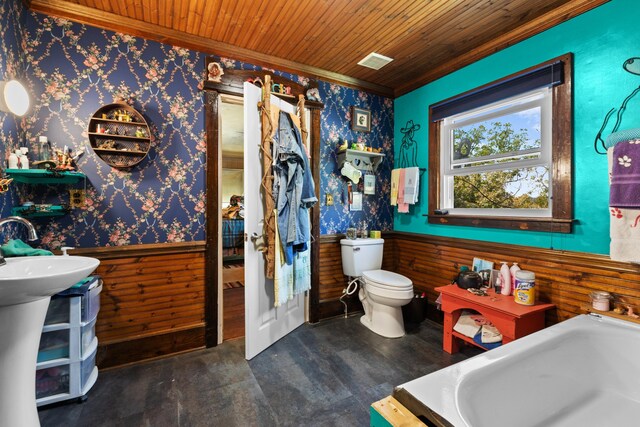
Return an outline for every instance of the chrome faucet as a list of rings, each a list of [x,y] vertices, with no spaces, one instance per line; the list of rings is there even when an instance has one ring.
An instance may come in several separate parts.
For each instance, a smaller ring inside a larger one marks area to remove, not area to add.
[[[0,226],[12,222],[17,222],[22,224],[27,227],[28,235],[28,240],[31,241],[37,240],[38,238],[35,228],[31,222],[22,217],[14,216],[4,218],[0,219]],[[6,264],[1,248],[0,251],[0,267]]]

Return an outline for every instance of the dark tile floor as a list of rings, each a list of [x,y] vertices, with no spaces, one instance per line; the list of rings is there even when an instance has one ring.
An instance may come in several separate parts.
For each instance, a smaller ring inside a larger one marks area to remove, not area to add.
[[[385,339],[373,333],[360,324],[358,315],[347,319],[339,318],[323,321],[316,325],[304,325],[250,361],[244,360],[244,339],[228,341],[218,347],[127,367],[102,372],[84,404],[72,403],[40,409],[40,419],[43,427],[52,426],[147,426],[152,427],[179,426],[369,426],[369,404],[392,393],[393,387],[476,354],[480,351],[466,347],[457,355],[449,355],[442,351],[442,327],[428,320],[401,339]]]

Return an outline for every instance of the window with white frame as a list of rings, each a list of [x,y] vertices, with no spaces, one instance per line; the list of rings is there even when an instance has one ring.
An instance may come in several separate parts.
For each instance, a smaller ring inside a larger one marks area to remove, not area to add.
[[[571,233],[572,215],[571,173],[572,153],[572,55],[568,54],[430,106],[429,136],[429,223],[562,232]]]
[[[551,139],[551,89],[544,88],[467,112],[444,118],[441,137],[441,207],[453,214],[513,216],[517,215],[551,217],[550,197],[551,193],[550,182],[552,178]]]

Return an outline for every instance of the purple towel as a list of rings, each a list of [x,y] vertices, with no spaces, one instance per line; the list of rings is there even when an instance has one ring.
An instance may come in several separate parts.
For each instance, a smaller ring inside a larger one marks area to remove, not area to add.
[[[625,208],[631,208],[636,209],[640,208],[640,139],[636,139],[620,142],[613,147],[613,164],[610,189],[610,207]]]

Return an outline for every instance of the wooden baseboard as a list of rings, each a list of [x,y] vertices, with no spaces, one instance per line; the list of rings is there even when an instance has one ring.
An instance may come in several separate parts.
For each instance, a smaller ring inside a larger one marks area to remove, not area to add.
[[[198,326],[192,328],[169,332],[164,334],[157,334],[152,336],[140,337],[117,342],[112,342],[99,345],[96,360],[98,367],[102,369],[138,362],[161,357],[172,354],[204,348],[204,326]]]

